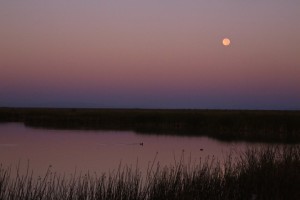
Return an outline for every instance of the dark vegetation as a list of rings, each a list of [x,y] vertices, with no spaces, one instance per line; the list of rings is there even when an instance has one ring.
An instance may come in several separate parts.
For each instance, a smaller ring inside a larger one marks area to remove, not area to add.
[[[232,200],[237,199],[286,199],[300,199],[300,146],[291,146],[289,147],[272,147],[257,149],[249,149],[244,152],[240,153],[238,158],[229,155],[224,165],[214,159],[207,159],[193,164],[182,159],[170,166],[160,167],[158,163],[151,165],[144,177],[140,170],[129,167],[120,168],[115,172],[98,176],[97,174],[77,174],[75,173],[69,176],[59,174],[52,172],[50,167],[44,177],[34,177],[29,169],[24,174],[20,174],[17,166],[17,175],[12,175],[13,169],[0,166],[0,199],[28,200],[46,199],[103,199],[108,200],[112,199],[135,200],[152,200],[168,199],[172,200],[183,199],[220,199],[224,200],[228,199]]]
[[[26,126],[59,129],[91,129],[114,130],[131,130],[138,133],[151,134],[175,134],[187,136],[188,135],[200,135],[213,137],[217,139],[230,141],[233,140],[239,140],[261,142],[300,143],[300,111],[273,111],[239,110],[174,110],[152,109],[64,109],[20,108],[0,108],[0,122],[23,122]]]

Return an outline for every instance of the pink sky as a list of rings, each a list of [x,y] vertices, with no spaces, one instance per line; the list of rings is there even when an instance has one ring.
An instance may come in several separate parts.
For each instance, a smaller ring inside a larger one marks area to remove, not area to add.
[[[294,1],[266,0],[262,2],[249,2],[234,0],[214,1],[140,1],[134,0],[112,1],[78,1],[55,0],[45,2],[36,0],[20,1],[0,1],[0,42],[0,106],[107,107],[206,108],[287,109],[300,109],[300,28],[299,24],[300,14],[300,2]],[[222,46],[221,42],[224,37],[229,37],[233,43],[228,47]]]

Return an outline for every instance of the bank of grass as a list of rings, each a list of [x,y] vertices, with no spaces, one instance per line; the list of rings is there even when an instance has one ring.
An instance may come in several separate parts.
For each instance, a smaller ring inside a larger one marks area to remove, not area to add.
[[[261,142],[294,143],[300,143],[300,111],[269,111],[247,110],[176,110],[154,109],[68,109],[24,108],[2,108],[0,111],[0,122],[23,122],[26,126],[59,129],[84,129],[129,130],[139,133],[154,134],[169,134],[207,136],[226,141],[239,140]]]
[[[220,199],[224,200],[228,199],[232,200],[237,199],[300,199],[300,146],[293,146],[291,147],[273,147],[257,149],[249,149],[242,153],[236,158],[228,156],[225,165],[211,159],[207,160],[203,160],[198,163],[194,164],[182,160],[173,165],[162,167],[157,164],[150,166],[145,176],[142,176],[140,170],[126,167],[120,168],[114,173],[98,175],[96,174],[74,174],[69,177],[63,176],[53,172],[49,169],[44,177],[35,178],[29,170],[24,174],[20,174],[11,176],[12,170],[0,166],[0,199],[12,199],[16,200],[20,199],[25,200],[46,199],[103,199],[107,200],[114,199],[132,200],[187,199]]]

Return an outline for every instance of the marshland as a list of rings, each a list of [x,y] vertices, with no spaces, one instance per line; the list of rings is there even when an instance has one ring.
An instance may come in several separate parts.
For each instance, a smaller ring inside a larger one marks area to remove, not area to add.
[[[44,1],[28,0],[24,1],[0,0],[0,200],[91,200],[96,199],[111,200],[236,200],[262,200],[267,199],[300,200],[300,25],[300,0],[285,1],[281,0],[249,1],[225,0],[221,1],[201,0],[144,1],[138,0],[105,1],[59,0]]]
[[[52,129],[80,129],[103,130],[125,130],[134,131],[138,133],[153,134],[172,134],[186,136],[186,135],[207,136],[221,140],[234,141],[232,140],[263,142],[296,143],[300,143],[300,111],[236,110],[180,110],[176,109],[172,110],[160,109],[77,109],[79,108],[70,109],[11,108],[0,108],[0,122],[20,122],[30,127],[36,127]]]
[[[79,109],[1,108],[0,113],[0,182],[0,199],[300,199],[300,149],[299,145],[300,111],[209,110],[158,110],[136,109]]]

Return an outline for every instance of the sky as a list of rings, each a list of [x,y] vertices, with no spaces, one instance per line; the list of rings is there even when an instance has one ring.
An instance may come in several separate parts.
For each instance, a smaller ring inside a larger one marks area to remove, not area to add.
[[[0,0],[0,107],[83,107],[128,108],[247,109],[300,109],[300,0],[263,0],[259,1],[231,0],[113,0],[53,0],[49,1],[33,0],[20,1],[16,0]],[[231,44],[226,47],[221,44],[224,37],[231,39]]]

